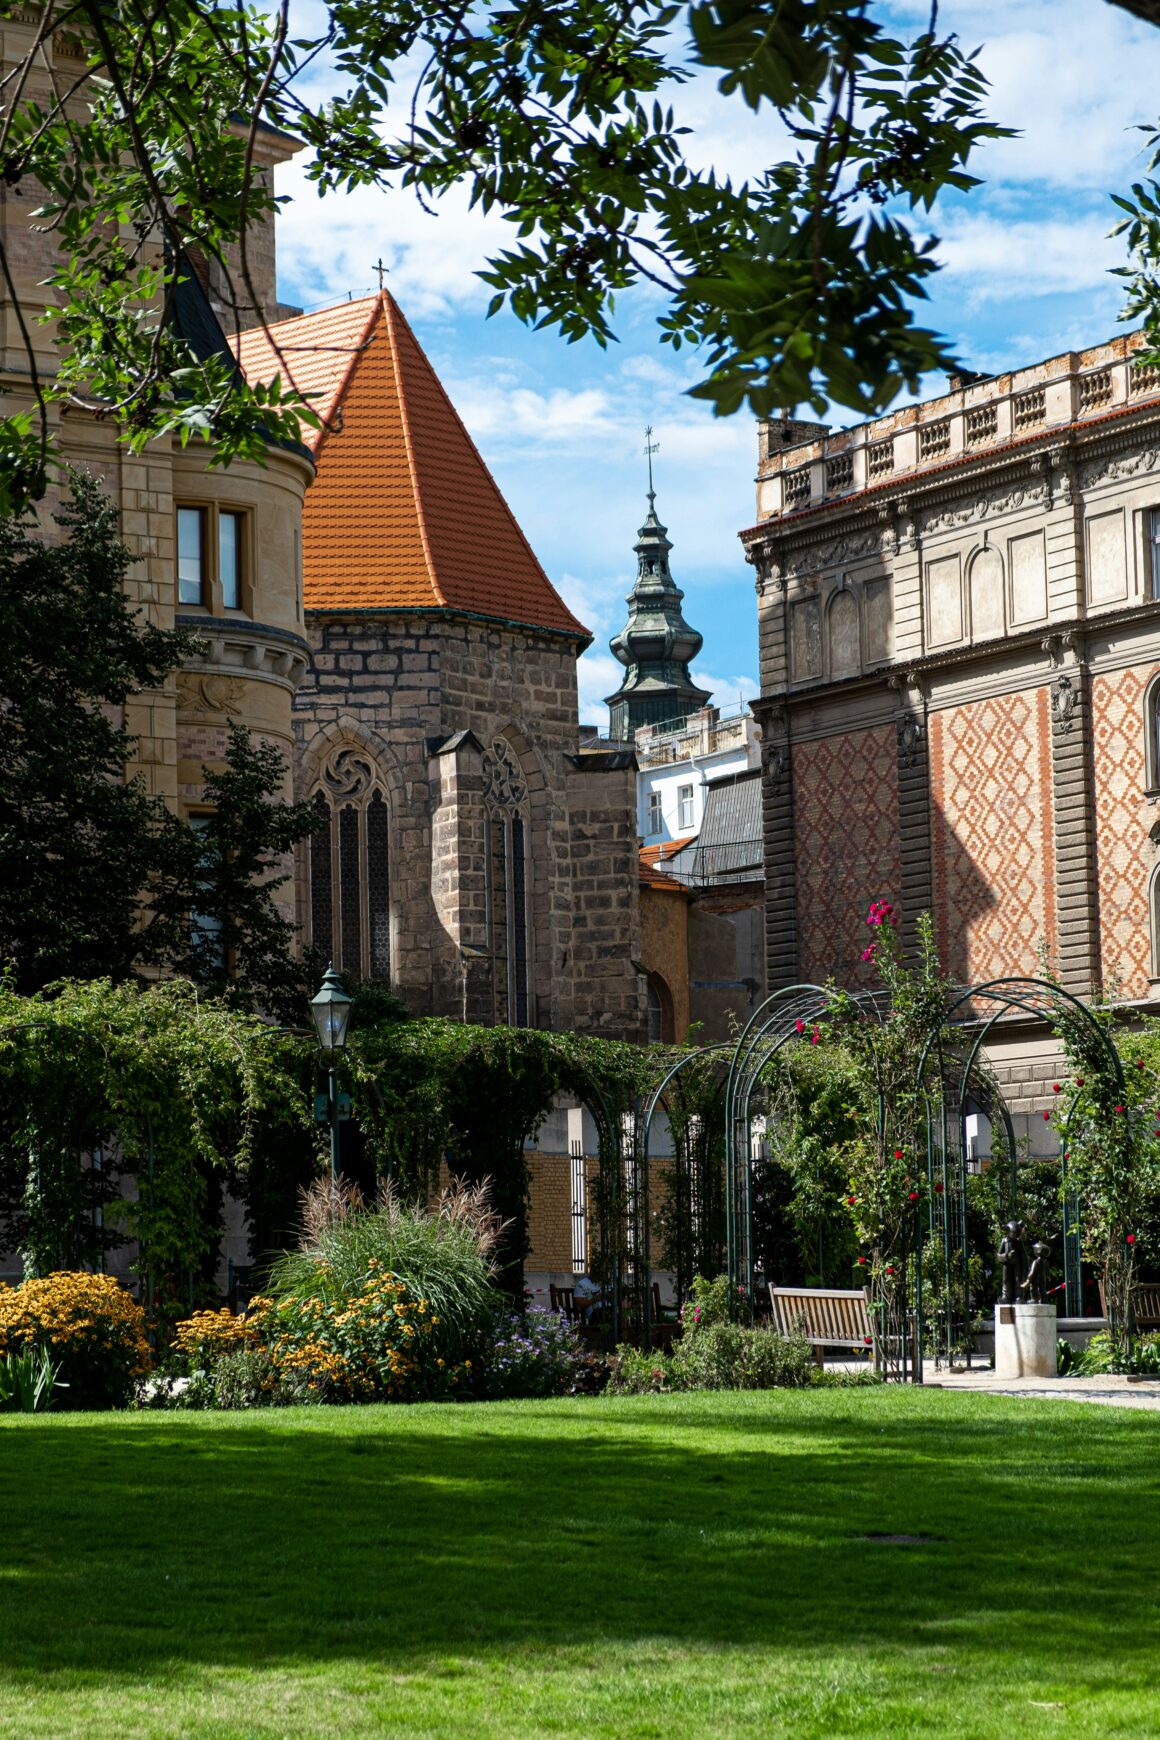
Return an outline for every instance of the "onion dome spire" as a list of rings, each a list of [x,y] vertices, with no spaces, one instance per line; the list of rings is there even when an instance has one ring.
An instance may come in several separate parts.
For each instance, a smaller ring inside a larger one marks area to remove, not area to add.
[[[646,453],[648,460],[648,510],[635,545],[638,576],[627,598],[630,613],[625,628],[610,641],[610,650],[627,671],[619,690],[605,699],[611,714],[610,736],[615,740],[630,741],[640,725],[678,725],[709,701],[710,693],[695,686],[688,667],[703,645],[703,637],[686,622],[680,609],[684,595],[672,579],[668,560],[672,545],[656,513],[651,459],[659,444],[651,443],[652,427],[646,428]]]

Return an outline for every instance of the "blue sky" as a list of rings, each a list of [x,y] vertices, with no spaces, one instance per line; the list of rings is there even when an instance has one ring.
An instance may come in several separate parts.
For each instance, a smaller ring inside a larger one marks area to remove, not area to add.
[[[756,692],[756,613],[751,571],[742,560],[736,533],[754,518],[755,425],[745,414],[720,421],[684,395],[701,371],[695,356],[661,346],[655,323],[659,305],[647,291],[625,299],[618,314],[619,345],[604,353],[592,342],[569,346],[550,332],[531,333],[508,315],[485,319],[489,292],[474,274],[490,249],[508,242],[510,226],[472,214],[455,196],[432,218],[408,195],[362,191],[318,199],[296,163],[279,170],[279,191],[292,196],[279,225],[281,296],[311,309],[371,289],[379,255],[390,267],[389,282],[550,576],[596,638],[580,669],[581,716],[606,726],[601,699],[619,680],[607,640],[622,624],[634,567],[632,545],[645,508],[644,425],[655,425],[658,508],[674,542],[673,573],[686,594],[685,613],[706,641],[694,675],[724,705]],[[1160,32],[1097,0],[941,0],[939,26],[984,49],[983,66],[992,82],[991,113],[1023,136],[984,147],[972,165],[985,185],[944,202],[930,220],[945,266],[922,318],[948,336],[965,365],[993,372],[1101,341],[1117,331],[1121,292],[1108,270],[1121,261],[1120,245],[1106,238],[1115,216],[1108,197],[1141,173],[1139,123],[1160,118]],[[710,80],[698,79],[683,91],[678,105],[697,159],[738,176],[751,175],[778,154],[777,124],[718,98]],[[930,6],[901,0],[891,10],[904,30],[922,29]],[[317,0],[298,0],[299,19],[310,24],[319,12]]]

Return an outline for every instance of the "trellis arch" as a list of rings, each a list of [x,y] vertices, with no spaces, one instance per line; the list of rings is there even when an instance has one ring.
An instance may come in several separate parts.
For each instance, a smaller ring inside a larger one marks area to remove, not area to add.
[[[924,1107],[928,1184],[925,1234],[938,1242],[943,1268],[946,1307],[940,1329],[941,1351],[948,1353],[969,1332],[970,1294],[966,1239],[967,1158],[963,1136],[966,1103],[986,1083],[1004,1124],[1009,1160],[1008,1200],[1014,1202],[1017,1173],[1017,1157],[1013,1127],[1005,1098],[992,1078],[984,1077],[979,1063],[989,1037],[1002,1018],[1015,1010],[1055,1026],[1064,1011],[1077,1017],[1106,1061],[1121,1097],[1126,1086],[1119,1053],[1087,1004],[1051,980],[1029,977],[1005,977],[960,988],[952,996],[939,1026],[931,1029],[919,1061],[916,1084]],[[1069,1316],[1082,1313],[1081,1230],[1078,1203],[1067,1183],[1071,1111],[1061,1131],[1060,1178],[1063,1224],[1065,1310]],[[950,1061],[958,1062],[957,1087],[943,1047],[944,1035],[953,1040],[961,1035],[965,1042]],[[923,1327],[922,1277],[919,1271],[916,1304],[920,1333]],[[932,1068],[932,1058],[938,1053],[938,1068]]]
[[[785,1044],[800,1037],[828,1014],[835,998],[834,989],[805,982],[772,992],[752,1013],[733,1047],[726,1088],[725,1118],[727,1267],[731,1286],[752,1289],[753,1281],[751,1102],[763,1071]],[[880,997],[866,991],[850,997],[864,1019],[881,1022]]]

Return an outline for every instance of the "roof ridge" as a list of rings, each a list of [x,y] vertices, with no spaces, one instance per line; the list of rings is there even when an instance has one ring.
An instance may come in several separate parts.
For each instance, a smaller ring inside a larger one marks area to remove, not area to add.
[[[566,615],[572,618],[580,635],[589,638],[588,632],[575,616],[557,590],[532,547],[506,497],[483,457],[438,374],[414,333],[402,310],[389,291],[383,291],[384,301],[401,324],[428,370],[438,392],[501,504],[525,552],[561,605]],[[404,405],[404,422],[409,432],[409,422]],[[398,345],[393,343],[397,367]],[[422,520],[423,509],[421,504],[420,512]]]
[[[314,450],[316,459],[320,459],[322,450],[329,435],[341,432],[342,400],[356,365],[373,340],[373,330],[377,317],[377,311],[370,315],[361,330],[359,340],[352,348],[341,378],[331,398],[330,410],[321,419]],[[312,316],[302,316],[298,319],[308,319]]]
[[[388,346],[397,395],[411,485],[422,546],[432,589],[441,606],[448,607],[448,600],[440,582],[431,546],[427,522],[427,508],[420,482],[411,426],[409,406],[404,384],[394,319],[396,315],[407,326],[405,318],[394,299],[385,289],[381,294],[382,314],[386,320],[390,342]]]

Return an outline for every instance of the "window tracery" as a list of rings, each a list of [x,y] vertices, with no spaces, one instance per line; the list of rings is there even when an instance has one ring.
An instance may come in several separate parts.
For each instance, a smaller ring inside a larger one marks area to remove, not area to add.
[[[391,969],[390,912],[389,807],[382,778],[368,752],[349,746],[334,751],[323,766],[314,798],[320,821],[309,842],[310,938],[315,947],[340,967],[361,977],[389,982]]]

